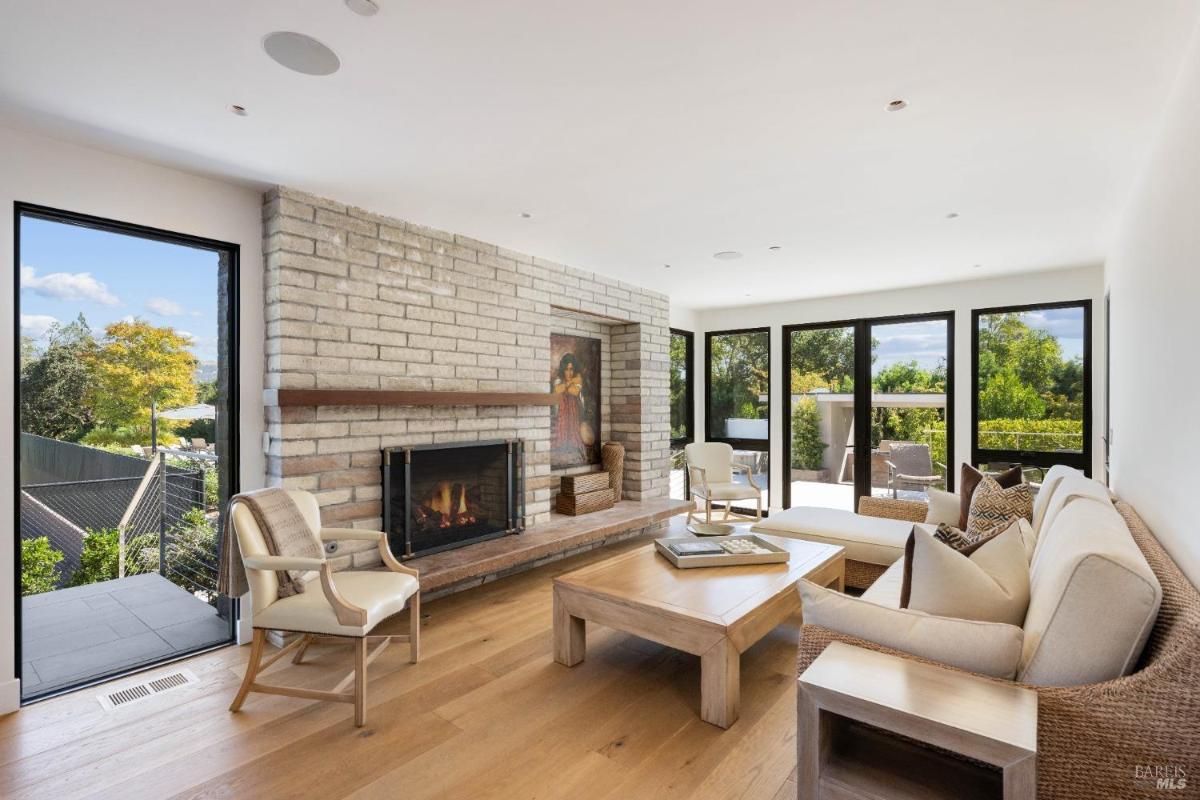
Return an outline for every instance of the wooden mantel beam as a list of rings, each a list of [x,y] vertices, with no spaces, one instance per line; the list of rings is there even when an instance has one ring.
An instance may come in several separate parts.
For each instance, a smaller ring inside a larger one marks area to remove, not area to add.
[[[275,405],[282,407],[311,406],[355,406],[372,405],[447,406],[549,406],[556,402],[556,396],[552,393],[520,392],[419,391],[386,390],[296,389],[277,389],[275,393]]]

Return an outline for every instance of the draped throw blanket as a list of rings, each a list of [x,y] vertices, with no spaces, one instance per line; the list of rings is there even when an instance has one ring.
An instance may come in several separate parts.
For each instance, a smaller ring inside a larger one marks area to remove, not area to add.
[[[239,503],[250,511],[263,535],[268,554],[274,556],[324,559],[324,552],[317,533],[312,530],[299,508],[287,492],[280,488],[267,488],[238,494],[231,498],[228,506],[223,534],[218,590],[229,597],[239,597],[248,591],[248,583],[236,533],[233,528],[233,510]],[[276,572],[279,587],[278,596],[281,598],[304,592],[306,570],[281,570]]]

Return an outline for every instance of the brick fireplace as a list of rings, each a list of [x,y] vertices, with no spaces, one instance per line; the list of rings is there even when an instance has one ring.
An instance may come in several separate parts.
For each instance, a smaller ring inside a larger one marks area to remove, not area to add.
[[[548,521],[560,474],[550,466],[551,410],[546,404],[475,405],[461,394],[549,393],[551,332],[600,338],[603,362],[601,439],[621,441],[627,451],[623,490],[627,500],[645,499],[667,495],[669,446],[668,381],[669,308],[665,295],[463,236],[384,216],[290,189],[276,187],[264,197],[266,340],[265,400],[269,441],[268,468],[270,484],[306,489],[318,495],[325,524],[383,529],[384,493],[381,470],[384,449],[512,439],[524,440],[524,523],[531,529]],[[456,403],[281,405],[281,390],[335,390],[456,392]],[[378,560],[370,548],[347,543],[334,564],[362,566]]]

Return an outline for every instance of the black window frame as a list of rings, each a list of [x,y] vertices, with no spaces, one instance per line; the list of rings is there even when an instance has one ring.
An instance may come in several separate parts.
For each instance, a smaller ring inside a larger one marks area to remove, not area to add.
[[[971,442],[972,464],[976,466],[985,463],[1008,463],[1044,467],[1061,464],[1078,469],[1090,477],[1093,471],[1092,426],[1093,422],[1092,349],[1092,299],[1083,299],[972,309],[971,355],[972,407]],[[979,318],[986,315],[1060,309],[1080,307],[1083,311],[1083,413],[1082,452],[983,449],[979,448]]]
[[[954,466],[956,437],[955,422],[955,368],[956,316],[954,310],[793,324],[782,326],[783,371],[784,375],[781,385],[782,426],[781,473],[785,480],[781,495],[784,509],[792,508],[790,469],[791,429],[790,386],[791,334],[796,331],[838,328],[853,328],[855,337],[854,448],[854,503],[856,509],[860,498],[872,494],[870,448],[861,446],[864,440],[869,444],[873,393],[871,326],[930,321],[945,321],[947,328],[946,420],[947,458],[946,490],[954,492],[956,483]]]
[[[725,443],[730,445],[736,450],[759,452],[770,452],[771,437],[770,433],[772,409],[773,405],[770,391],[771,371],[774,367],[772,360],[771,330],[769,326],[712,331],[705,331],[705,392],[704,396],[705,418],[704,441]],[[726,437],[716,437],[711,434],[711,424],[713,420],[711,409],[712,371],[712,338],[719,336],[738,335],[743,334],[766,334],[767,340],[768,388],[766,395],[767,409],[768,435],[766,439],[746,439]]]
[[[227,277],[224,314],[219,316],[218,346],[222,348],[223,363],[218,375],[218,387],[225,391],[224,428],[217,431],[217,442],[225,454],[218,468],[224,470],[223,480],[228,498],[240,490],[240,248],[239,244],[22,201],[14,201],[12,221],[13,257],[13,348],[14,352],[13,441],[19,445],[21,433],[20,397],[21,358],[20,314],[21,272],[17,267],[21,262],[21,222],[23,218],[37,219],[216,252],[225,262]],[[240,598],[229,597],[224,601],[228,603],[230,636],[227,641],[181,652],[164,659],[156,659],[126,667],[100,677],[90,678],[42,693],[20,697],[21,706],[58,696],[194,656],[199,653],[235,644],[240,618]],[[14,623],[14,675],[22,675],[22,618],[20,510],[21,472],[20,458],[15,458],[13,471]],[[223,530],[225,522],[223,509],[217,530]]]
[[[675,449],[696,441],[694,393],[695,389],[695,332],[670,327],[669,332],[670,336],[679,336],[684,337],[686,343],[685,347],[686,375],[685,399],[686,409],[685,416],[686,436],[670,439],[670,448]],[[673,427],[669,418],[668,420],[669,427]]]

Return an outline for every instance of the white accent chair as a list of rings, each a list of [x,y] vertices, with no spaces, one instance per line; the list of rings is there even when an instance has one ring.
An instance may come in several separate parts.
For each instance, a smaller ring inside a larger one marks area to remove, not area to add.
[[[319,531],[320,544],[341,540],[376,541],[387,570],[333,572],[329,562],[323,558],[289,558],[269,555],[262,532],[249,509],[242,503],[233,506],[232,521],[246,570],[252,604],[253,637],[245,677],[230,710],[237,713],[250,691],[355,704],[355,726],[365,725],[367,667],[393,640],[409,642],[411,663],[419,660],[420,597],[417,571],[401,564],[393,555],[384,532],[321,527],[318,499],[306,491],[288,490],[313,531]],[[318,636],[352,641],[355,649],[354,669],[329,692],[257,683],[257,676],[294,648],[293,663],[300,664],[307,649]],[[305,592],[279,599],[277,570],[311,570]],[[264,661],[262,657],[267,633],[272,629],[301,635]],[[409,611],[408,634],[376,633],[375,628],[407,607]],[[368,654],[367,640],[379,640],[378,646]],[[344,691],[353,682],[354,692]]]
[[[753,473],[748,466],[733,461],[733,449],[730,444],[715,442],[688,443],[685,447],[685,458],[687,463],[691,496],[703,503],[706,524],[712,522],[712,501],[724,502],[723,522],[731,519],[760,521],[762,517],[762,492],[755,482]],[[731,512],[732,500],[756,500],[756,512],[753,517]],[[749,483],[735,482],[732,477],[735,472],[747,474]],[[694,507],[688,512],[687,521],[691,522],[699,510]]]

